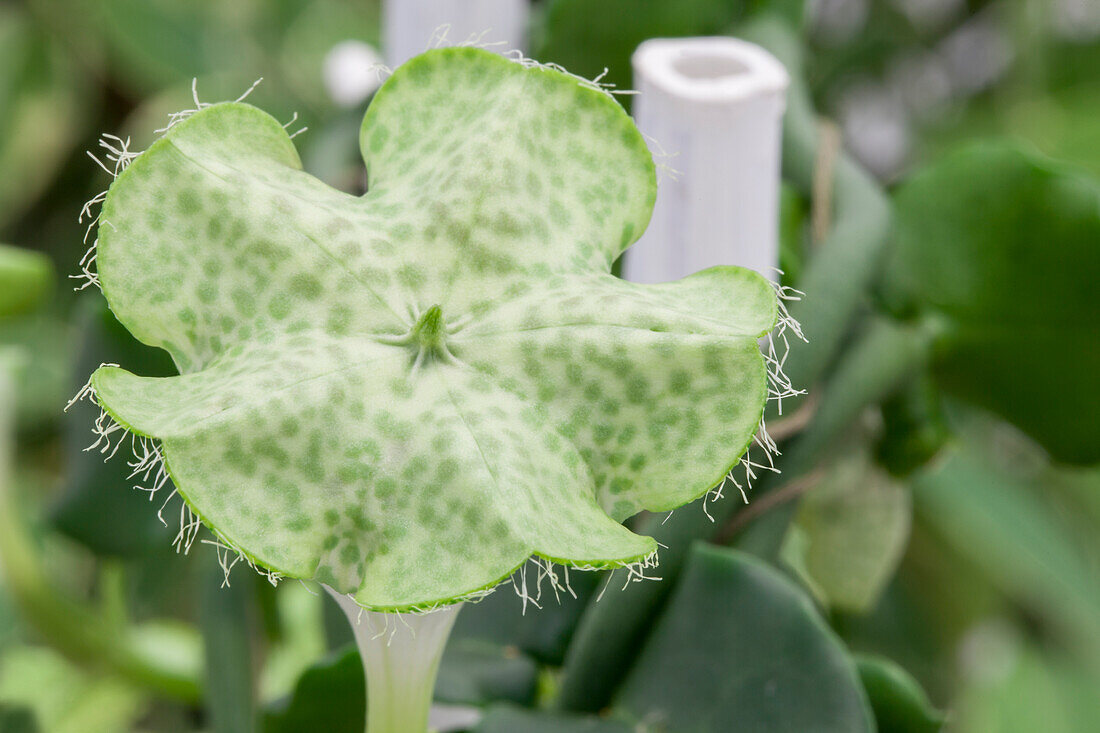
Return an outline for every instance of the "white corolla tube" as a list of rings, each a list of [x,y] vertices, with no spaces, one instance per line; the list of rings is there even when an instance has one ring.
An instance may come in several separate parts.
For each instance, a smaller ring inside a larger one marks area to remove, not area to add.
[[[732,37],[653,39],[642,43],[633,55],[634,85],[639,93],[634,99],[634,116],[641,131],[647,136],[656,159],[667,167],[660,176],[655,211],[647,232],[625,255],[623,277],[640,282],[660,282],[676,279],[713,265],[732,264],[751,268],[773,280],[778,262],[778,209],[780,178],[781,126],[789,78],[782,64],[761,47]]]
[[[387,63],[393,68],[430,47],[438,45],[455,45],[465,42],[487,45],[490,49],[509,50],[526,48],[526,38],[530,9],[530,0],[385,0],[383,7],[384,48]]]
[[[364,610],[349,597],[324,586],[349,618],[362,659],[367,685],[367,713],[366,730],[370,733],[424,733],[428,729],[433,690],[442,654],[461,604],[450,605],[429,613],[383,613]]]

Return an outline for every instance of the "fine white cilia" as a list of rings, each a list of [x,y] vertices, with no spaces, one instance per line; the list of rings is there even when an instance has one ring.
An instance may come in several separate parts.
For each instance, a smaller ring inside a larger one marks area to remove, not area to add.
[[[369,192],[360,198],[336,191],[303,172],[293,143],[280,122],[244,102],[203,105],[120,171],[103,202],[96,252],[99,284],[114,314],[142,342],[168,350],[182,374],[148,379],[108,365],[93,373],[89,391],[120,427],[153,442],[188,509],[252,564],[280,575],[320,580],[374,610],[405,611],[461,600],[495,585],[532,557],[580,568],[629,566],[652,558],[656,543],[619,524],[640,510],[667,511],[696,499],[721,482],[755,437],[769,389],[768,370],[758,342],[777,323],[777,294],[766,280],[745,268],[719,267],[661,286],[630,284],[610,275],[611,265],[648,224],[656,190],[653,160],[632,121],[609,95],[557,70],[511,61],[477,47],[432,50],[400,67],[379,91],[364,119],[359,141],[369,174]]]

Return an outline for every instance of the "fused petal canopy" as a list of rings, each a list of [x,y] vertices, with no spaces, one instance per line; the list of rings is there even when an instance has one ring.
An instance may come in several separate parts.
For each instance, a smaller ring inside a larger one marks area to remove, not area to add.
[[[114,313],[139,340],[169,350],[182,375],[147,379],[112,366],[97,369],[91,383],[104,410],[135,433],[157,439],[177,489],[201,519],[254,562],[290,576],[319,579],[376,610],[400,610],[452,601],[499,582],[532,555],[575,566],[619,566],[646,558],[656,545],[618,523],[639,510],[668,510],[691,501],[721,481],[755,434],[768,388],[758,341],[776,321],[776,298],[769,284],[752,271],[722,266],[662,286],[630,284],[609,275],[612,262],[646,227],[655,195],[654,165],[643,140],[625,112],[607,95],[558,71],[517,64],[481,49],[457,48],[431,51],[398,68],[371,103],[359,137],[369,176],[369,192],[360,198],[335,191],[303,172],[293,144],[279,122],[245,103],[214,104],[175,126],[116,179],[104,204],[98,254],[100,284]]]

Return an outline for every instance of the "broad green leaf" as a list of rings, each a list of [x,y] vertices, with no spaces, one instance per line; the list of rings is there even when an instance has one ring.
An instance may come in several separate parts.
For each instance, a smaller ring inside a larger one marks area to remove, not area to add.
[[[666,510],[701,496],[723,478],[755,433],[766,395],[766,371],[756,343],[776,322],[775,294],[759,275],[735,267],[713,268],[675,283],[644,287],[610,277],[611,262],[646,228],[654,197],[654,166],[642,138],[621,108],[605,94],[555,70],[522,66],[480,49],[460,48],[428,52],[400,68],[381,89],[365,116],[360,140],[370,178],[370,192],[358,199],[331,189],[301,171],[297,154],[281,123],[243,103],[212,105],[177,125],[117,177],[104,204],[98,251],[99,279],[114,314],[141,341],[168,350],[182,376],[150,380],[110,366],[96,371],[91,382],[99,401],[120,424],[159,441],[178,491],[220,538],[258,564],[289,576],[317,578],[376,610],[401,610],[449,602],[494,585],[533,555],[579,567],[621,566],[646,560],[656,545],[616,523],[641,509]]]
[[[909,492],[873,463],[865,451],[856,450],[836,460],[824,475],[800,501],[795,521],[804,538],[803,559],[805,569],[828,605],[841,610],[861,612],[872,608],[901,560],[908,538],[912,511]]]
[[[526,733],[630,733],[636,729],[620,721],[603,719],[592,716],[578,716],[526,710],[503,705],[491,708],[478,726],[474,729],[474,733],[512,733],[519,731]]]
[[[807,558],[809,554],[809,539],[805,531],[796,523],[792,523],[788,526],[776,559],[799,581],[817,602],[824,605],[828,603],[828,596],[810,572],[807,563]]]
[[[874,721],[852,659],[805,595],[776,570],[740,552],[697,544],[680,578],[678,586],[618,696],[615,710],[634,719],[676,733],[813,731],[853,733],[874,731]]]
[[[1091,290],[1100,262],[1100,182],[1003,143],[981,143],[949,154],[914,175],[896,196],[898,223],[885,291],[895,305],[939,321],[942,330],[934,372],[940,386],[958,398],[997,412],[1036,439],[1058,460],[1077,464],[1100,461],[1100,410],[1090,408],[1100,403],[1100,351],[1095,346],[1095,336],[1100,330],[1100,302]]]
[[[1094,174],[1100,174],[1100,132],[1094,122],[1100,111],[1100,92],[1094,83],[1081,83],[1053,89],[1047,93],[1010,101],[1008,110],[1000,109],[994,111],[995,120],[1003,125],[1005,133],[1016,138],[1029,140],[1051,157],[1072,162],[1076,165],[1089,168]],[[1082,71],[1096,61],[1081,63]]]
[[[261,728],[264,733],[297,733],[310,730],[323,730],[327,733],[362,733],[366,713],[364,673],[358,649],[353,644],[314,665],[303,674],[290,697],[264,711]]]
[[[935,733],[941,729],[945,721],[945,716],[934,708],[920,685],[904,670],[888,659],[870,656],[859,656],[857,660],[857,666],[863,686],[867,693],[876,719],[878,733]]]
[[[530,706],[534,701],[537,683],[538,668],[536,663],[517,649],[469,639],[458,639],[448,642],[441,662],[434,695],[435,699],[449,703],[483,705],[496,701],[507,701]]]

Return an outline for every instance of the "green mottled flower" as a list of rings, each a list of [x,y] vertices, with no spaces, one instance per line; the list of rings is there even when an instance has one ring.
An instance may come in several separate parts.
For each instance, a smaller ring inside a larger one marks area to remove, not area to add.
[[[777,321],[777,300],[770,285],[756,273],[735,267],[714,268],[673,283],[637,286],[609,275],[613,261],[647,226],[655,194],[654,165],[640,134],[618,104],[600,90],[558,71],[516,63],[475,48],[429,51],[398,69],[370,105],[359,136],[371,190],[360,198],[331,189],[303,171],[293,143],[277,120],[242,102],[208,106],[175,126],[116,178],[104,202],[98,248],[99,283],[114,313],[139,340],[168,350],[182,375],[146,379],[113,366],[98,369],[89,383],[104,410],[127,430],[158,441],[168,470],[186,504],[226,543],[255,564],[288,576],[318,579],[376,610],[407,610],[451,602],[497,584],[533,555],[574,567],[614,567],[639,562],[655,552],[654,540],[631,533],[618,522],[641,510],[666,511],[697,498],[721,481],[755,435],[767,392],[767,373],[757,342]]]

